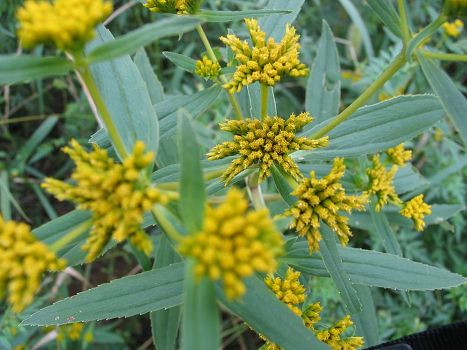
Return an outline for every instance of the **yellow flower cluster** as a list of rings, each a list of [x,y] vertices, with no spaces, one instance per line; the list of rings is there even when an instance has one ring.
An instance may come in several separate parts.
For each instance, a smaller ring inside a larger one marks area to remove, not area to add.
[[[149,255],[153,248],[152,241],[141,227],[144,212],[148,211],[156,203],[166,203],[169,199],[157,189],[151,186],[145,176],[144,171],[153,161],[154,156],[152,152],[145,153],[145,144],[140,141],[136,142],[132,154],[126,158],[122,164],[117,163],[110,157],[105,149],[101,149],[96,146],[92,152],[86,152],[74,139],[69,146],[63,149],[77,165],[71,177],[75,182],[72,184],[51,178],[47,178],[43,184],[44,188],[60,200],[70,200],[76,203],[79,209],[92,211],[93,217],[93,226],[86,243],[82,248],[87,252],[86,260],[89,262],[95,259],[102,251],[111,238],[120,243],[127,239],[138,248]]]
[[[203,56],[201,60],[196,61],[196,66],[195,73],[200,76],[207,79],[212,79],[218,77],[221,69],[220,65],[217,61],[213,61],[208,58],[207,56]]]
[[[33,301],[34,295],[40,286],[42,276],[47,270],[54,271],[64,269],[67,263],[62,259],[58,259],[54,253],[50,251],[46,245],[34,237],[28,225],[12,221],[5,221],[0,214],[0,300],[4,298],[8,292],[8,303],[11,304],[13,312],[20,312]]]
[[[385,151],[390,161],[394,164],[400,166],[404,166],[406,162],[410,161],[412,157],[412,152],[411,150],[407,150],[405,149],[403,144],[399,144],[399,145],[393,148],[391,148]]]
[[[282,253],[283,240],[281,234],[276,230],[267,210],[248,211],[248,201],[240,190],[232,187],[227,194],[225,202],[216,208],[207,205],[202,231],[186,236],[179,247],[179,251],[182,255],[193,258],[195,262],[195,275],[199,277],[206,276],[213,280],[221,279],[227,298],[234,299],[242,296],[246,290],[242,279],[250,276],[257,272],[271,273],[275,271],[277,264],[277,256]]]
[[[166,13],[187,14],[193,14],[197,12],[202,4],[203,0],[147,0],[144,6],[153,12]]]
[[[111,1],[99,0],[56,0],[52,3],[45,0],[26,0],[24,4],[17,12],[17,18],[19,22],[18,36],[21,41],[22,46],[26,48],[32,48],[37,45],[51,43],[60,49],[65,50],[74,50],[79,48],[94,37],[94,29],[98,23],[102,22],[112,11],[113,7]]]
[[[82,332],[84,328],[84,323],[74,323],[70,324],[64,325],[58,328],[57,336],[57,340],[62,341],[66,339],[73,340],[71,341],[76,341],[80,340]]]
[[[396,165],[393,165],[389,171],[381,164],[380,158],[379,154],[372,157],[372,168],[367,169],[367,174],[369,178],[369,188],[366,192],[370,195],[375,195],[377,199],[375,209],[378,213],[389,201],[396,203],[400,203],[400,199],[398,197],[393,184],[393,180],[398,168]]]
[[[264,281],[267,286],[275,293],[276,297],[284,303],[295,313],[300,317],[303,311],[297,306],[305,301],[305,287],[299,282],[300,272],[296,271],[289,267],[285,275],[284,279],[278,277],[274,277],[270,275],[267,276]]]
[[[342,335],[347,329],[353,325],[353,323],[349,315],[346,315],[344,318],[335,323],[332,327],[322,330],[316,332],[317,338],[322,341],[329,345],[333,350],[351,350],[359,348],[364,345],[364,341],[362,337],[349,337],[342,339]]]
[[[357,196],[350,196],[346,195],[345,190],[340,181],[346,171],[343,158],[336,158],[330,173],[321,179],[317,179],[314,171],[310,171],[310,178],[302,181],[292,193],[299,200],[284,214],[293,216],[293,221],[290,227],[295,229],[301,237],[306,235],[310,251],[319,251],[319,245],[318,244],[321,239],[320,226],[320,220],[327,224],[338,236],[340,241],[343,245],[347,244],[352,234],[348,225],[348,217],[340,214],[340,210],[349,213],[353,210],[364,210],[367,199],[367,195]]]
[[[240,40],[237,36],[230,34],[225,37],[221,37],[220,40],[232,49],[239,64],[230,82],[223,86],[232,93],[240,91],[244,86],[252,84],[257,81],[264,85],[273,86],[280,81],[283,76],[287,75],[295,78],[307,76],[309,70],[299,59],[299,50],[300,52],[299,38],[294,27],[287,25],[286,32],[280,43],[276,43],[274,39],[270,37],[266,42],[266,33],[260,29],[258,22],[254,19],[246,19],[245,22],[250,34],[253,45],[251,49],[247,41]]]
[[[295,134],[314,119],[307,113],[302,113],[297,116],[293,114],[286,120],[280,117],[267,117],[262,121],[257,119],[233,120],[220,124],[220,129],[234,134],[233,141],[228,141],[214,147],[208,154],[208,160],[221,159],[231,155],[238,154],[239,158],[235,159],[224,173],[223,177],[227,184],[238,174],[253,164],[258,164],[260,168],[259,175],[261,181],[270,175],[273,163],[277,164],[287,173],[297,179],[301,177],[299,169],[289,154],[298,150],[310,150],[315,148],[328,146],[328,136],[315,140],[304,137],[297,137]]]
[[[464,26],[463,20],[457,19],[453,22],[445,22],[442,26],[442,27],[446,34],[450,36],[455,38],[459,37],[463,30]]]
[[[414,224],[417,231],[423,231],[425,226],[425,222],[423,220],[424,216],[431,214],[431,206],[424,202],[424,195],[422,194],[413,198],[409,201],[405,203],[400,213],[402,215],[412,220]]]
[[[348,328],[353,325],[352,321],[348,315],[343,318],[327,329],[318,330],[314,327],[321,319],[322,308],[319,302],[314,303],[307,306],[303,312],[299,305],[304,302],[306,289],[299,281],[300,273],[295,271],[289,267],[284,278],[269,276],[265,280],[265,284],[275,293],[276,297],[288,306],[297,316],[301,317],[306,327],[313,331],[317,338],[329,345],[334,350],[354,350],[364,345],[363,337],[350,337],[342,339],[341,335]],[[269,341],[263,335],[259,336],[266,341],[264,348],[266,350],[282,350],[280,346]]]

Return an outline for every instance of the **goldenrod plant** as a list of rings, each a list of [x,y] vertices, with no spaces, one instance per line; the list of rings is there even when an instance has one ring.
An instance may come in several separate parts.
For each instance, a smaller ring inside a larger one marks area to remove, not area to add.
[[[430,182],[415,168],[425,160],[420,149],[429,138],[438,142],[440,122],[457,130],[448,147],[459,150],[467,140],[466,101],[457,84],[439,67],[439,61],[466,62],[466,53],[447,51],[462,34],[465,1],[447,1],[438,8],[438,16],[421,28],[412,27],[414,13],[404,0],[392,1],[367,0],[368,6],[391,34],[395,52],[373,77],[368,71],[375,59],[372,38],[362,31],[367,58],[354,52],[349,58],[340,54],[330,27],[324,20],[318,44],[301,38],[302,27],[293,25],[302,8],[319,6],[311,2],[270,0],[265,4],[240,4],[232,10],[219,2],[160,0],[130,3],[116,9],[110,0],[27,0],[16,8],[18,53],[0,56],[0,82],[8,86],[53,77],[71,80],[77,101],[86,101],[99,129],[92,135],[62,135],[60,161],[68,162],[58,171],[34,171],[24,164],[7,173],[0,165],[0,296],[4,313],[0,323],[17,318],[28,337],[7,333],[11,348],[27,348],[33,327],[46,327],[46,338],[67,349],[80,342],[83,348],[96,348],[103,331],[98,321],[150,314],[152,336],[141,348],[153,345],[159,350],[216,350],[228,347],[230,335],[239,331],[251,332],[256,346],[264,350],[354,350],[381,343],[373,294],[379,288],[398,290],[407,301],[406,291],[427,291],[457,287],[466,283],[466,277],[419,261],[401,248],[402,232],[407,232],[414,241],[431,235],[425,228],[444,222],[462,208],[437,203],[429,193]],[[51,219],[31,230],[30,220],[9,193],[8,176],[25,170],[37,178],[33,186]],[[128,276],[119,277],[90,288],[91,270],[116,252],[127,262],[139,264]],[[148,21],[130,32],[114,36],[113,20],[132,8]],[[329,281],[338,296],[338,307],[328,308],[310,287],[315,279]],[[175,72],[179,83],[191,73],[192,86],[184,83],[183,94],[164,93],[172,84],[156,75],[164,71],[164,78]],[[84,291],[75,295],[76,285],[62,286],[68,275],[78,279]],[[412,83],[419,70],[426,76],[430,89]],[[161,61],[160,42],[179,52],[162,52],[169,60]],[[19,165],[37,145],[34,137],[25,154],[19,155]],[[144,48],[157,52],[157,64],[153,65]],[[341,84],[349,84],[351,93],[341,100]],[[350,69],[341,74],[341,63]]]

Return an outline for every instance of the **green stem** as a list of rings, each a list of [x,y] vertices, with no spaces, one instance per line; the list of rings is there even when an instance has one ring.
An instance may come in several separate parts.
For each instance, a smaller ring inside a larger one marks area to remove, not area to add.
[[[267,116],[268,95],[268,86],[264,84],[261,84],[261,120],[264,120]]]
[[[401,21],[400,26],[401,24],[401,30],[403,37],[403,39],[405,44],[409,42],[410,40],[412,35],[409,28],[408,21],[407,13],[405,4],[405,0],[398,0],[398,4],[399,12],[401,17]]]
[[[88,220],[79,225],[75,228],[49,246],[49,250],[55,253],[56,253],[67,245],[73,241],[86,231],[90,229],[91,228],[93,224],[93,220],[92,219],[88,219]]]
[[[434,52],[422,49],[418,49],[425,57],[442,60],[446,61],[467,62],[467,55],[465,54],[456,54],[444,53]]]
[[[157,223],[167,235],[169,238],[176,242],[181,242],[183,239],[183,237],[163,213],[163,207],[159,205],[155,205],[151,210],[151,212],[153,216]]]
[[[358,109],[379,89],[406,63],[406,58],[405,51],[402,51],[389,66],[356,100],[346,108],[329,123],[324,127],[309,137],[314,138],[318,138],[322,137],[326,135],[332,130],[349,117]]]
[[[197,25],[196,29],[206,49],[209,59],[215,62],[219,62],[206,35],[201,25]],[[243,115],[240,106],[235,96],[227,90],[228,99],[231,104],[234,111],[235,115],[238,120],[243,120]],[[221,75],[220,77],[222,84],[226,84],[228,82],[224,75]]]
[[[266,208],[266,204],[263,196],[259,182],[259,172],[256,172],[246,178],[247,190],[247,191],[255,209],[258,210],[264,208]]]
[[[83,81],[87,88],[94,102],[112,142],[115,148],[121,159],[125,159],[128,155],[127,151],[124,145],[116,127],[101,95],[95,83],[91,73],[88,65],[84,65],[79,71]]]

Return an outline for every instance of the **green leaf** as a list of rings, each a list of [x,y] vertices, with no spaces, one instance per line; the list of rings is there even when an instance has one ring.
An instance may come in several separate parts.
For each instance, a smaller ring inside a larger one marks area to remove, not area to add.
[[[285,33],[285,29],[287,24],[292,24],[297,17],[303,5],[305,0],[269,0],[267,4],[263,10],[272,10],[280,8],[285,9],[291,11],[290,13],[285,15],[281,14],[273,15],[260,19],[259,22],[260,26],[265,33],[267,37],[273,37],[277,42],[281,40]]]
[[[233,11],[227,11],[205,10],[200,10],[196,15],[196,17],[199,17],[207,22],[229,22],[238,20],[242,20],[246,18],[256,18],[278,14],[286,14],[292,12],[289,10],[273,10],[266,9],[262,10],[255,10]]]
[[[363,43],[366,52],[368,57],[374,57],[374,52],[370,37],[364,21],[363,20],[358,10],[352,2],[351,0],[338,0],[344,8],[354,24],[358,29],[362,35]]]
[[[193,268],[193,264],[189,262],[186,269],[184,307],[182,325],[182,336],[181,340],[182,344],[181,350],[219,350],[221,345],[220,332],[220,317],[218,308],[216,302],[216,296],[213,282],[205,277],[200,280],[196,280]]]
[[[201,158],[200,147],[197,141],[193,125],[189,119],[183,111],[179,114],[178,121],[178,130],[177,141],[181,166],[180,196],[179,209],[185,225],[189,232],[194,233],[198,231],[202,228],[204,217],[205,190],[200,158]]]
[[[338,247],[339,255],[342,260],[344,269],[353,283],[377,287],[401,290],[430,290],[451,288],[467,282],[467,278],[443,269],[412,261],[395,255],[368,250]],[[306,241],[297,241],[281,260],[281,261],[290,265],[302,272],[318,276],[329,276],[322,260],[317,254],[309,255],[308,250],[308,245]]]
[[[148,57],[144,49],[139,49],[134,58],[134,61],[145,83],[150,96],[151,102],[153,105],[164,100],[165,97],[163,87],[153,69],[150,62]]]
[[[408,62],[411,62],[413,54],[418,47],[422,45],[423,41],[424,41],[433,35],[438,29],[446,20],[446,16],[441,16],[420,31],[414,38],[409,41],[405,54]],[[417,53],[417,57],[422,55]]]
[[[232,301],[225,298],[223,291],[219,287],[217,290],[218,297],[229,310],[243,320],[253,329],[284,349],[303,350],[321,350],[330,349],[327,345],[317,340],[312,332],[304,326],[303,321],[295,314],[269,290],[262,280],[255,276],[245,280],[246,288],[246,293],[241,299]]]
[[[467,108],[467,100],[461,92],[457,88],[449,76],[438,66],[431,60],[426,58],[421,54],[417,53],[417,57],[424,73],[431,87],[438,96],[445,110],[451,118],[464,143],[467,144],[467,118],[466,114]]]
[[[409,140],[436,124],[443,116],[444,112],[437,97],[430,95],[412,95],[410,96],[400,96],[372,105],[366,106],[361,108],[349,118],[339,125],[328,134],[330,139],[328,147],[311,151],[299,151],[292,154],[293,158],[303,157],[307,160],[316,159],[333,159],[337,157],[353,158],[382,151]],[[325,121],[313,128],[307,128],[299,136],[310,135],[325,125],[330,121]]]
[[[91,65],[91,71],[97,86],[103,98],[109,112],[128,153],[130,154],[136,141],[140,140],[144,142],[148,151],[157,152],[159,140],[159,128],[157,114],[153,107],[146,84],[136,66],[128,55],[116,59]],[[92,42],[88,47],[89,50],[102,43],[115,43],[116,41],[108,30],[101,26],[97,31],[97,39]]]
[[[180,68],[188,72],[193,73],[195,72],[196,66],[196,60],[193,59],[187,56],[180,54],[177,53],[164,51],[163,55]]]
[[[355,314],[361,311],[362,307],[359,297],[350,279],[343,266],[342,260],[339,254],[335,237],[335,235],[327,226],[323,224],[321,229],[322,239],[319,245],[324,264],[334,282],[341,297],[345,307],[350,314]]]
[[[95,62],[112,59],[121,56],[135,53],[138,49],[147,45],[159,39],[170,36],[180,35],[185,32],[192,30],[203,21],[199,19],[187,16],[174,16],[169,18],[160,20],[154,23],[147,24],[127,34],[126,34],[111,42],[105,43],[94,48],[88,55],[89,62]]]
[[[274,165],[273,164],[272,171],[272,176],[276,187],[279,193],[287,204],[291,206],[295,204],[297,200],[297,198],[292,195],[293,189],[287,181],[284,174]]]
[[[36,326],[59,325],[77,322],[84,322],[109,319],[114,318],[127,317],[172,307],[180,304],[182,300],[183,278],[184,264],[178,263],[159,269],[145,272],[135,275],[121,278],[86,291],[79,293],[40,310],[22,322],[23,325]]]
[[[389,224],[387,217],[383,211],[377,213],[374,208],[374,198],[373,198],[368,210],[369,210],[374,227],[374,233],[381,238],[383,245],[385,249],[388,253],[397,255],[402,256],[402,251],[398,241],[392,229]]]
[[[392,33],[401,38],[402,36],[401,32],[400,27],[401,20],[391,1],[371,0],[367,0],[367,3],[381,20],[387,27]]]
[[[424,186],[429,185],[429,181],[419,173],[417,169],[410,164],[406,165],[398,170],[394,179],[393,183],[397,193],[400,194],[409,192],[420,187],[420,186]]]
[[[11,214],[11,210],[10,199],[11,195],[9,187],[9,175],[7,171],[1,169],[0,174],[0,213],[5,220],[11,220],[12,216]]]
[[[38,57],[23,55],[0,55],[0,84],[11,84],[54,76],[66,75],[73,68],[73,63],[66,59],[59,57]]]
[[[249,117],[254,118],[260,118],[261,112],[261,94],[260,90],[261,88],[259,83],[253,83],[255,84],[249,85],[238,94],[239,101],[241,105],[243,114]],[[272,87],[268,87],[268,98],[267,113],[269,116],[273,116],[277,115],[277,110],[275,100],[274,90]]]
[[[356,336],[364,336],[365,347],[373,346],[374,345],[379,344],[378,318],[377,317],[373,298],[371,293],[371,289],[367,286],[360,285],[356,284],[354,286],[359,296],[364,302],[362,305],[362,310],[360,313],[352,315],[352,319],[355,324],[356,328]]]
[[[164,309],[150,313],[152,334],[153,334],[153,341],[157,349],[158,350],[175,350],[178,330],[181,316],[181,310],[179,306],[175,306],[165,310]],[[168,266],[181,260],[180,258],[171,245],[166,235],[162,235],[159,242],[154,267],[156,268],[160,268]]]
[[[337,115],[340,98],[340,66],[338,54],[333,35],[327,22],[323,20],[322,27],[322,32],[316,57],[313,64],[311,74],[307,83],[305,110],[309,112],[315,118],[315,122],[321,122]]]

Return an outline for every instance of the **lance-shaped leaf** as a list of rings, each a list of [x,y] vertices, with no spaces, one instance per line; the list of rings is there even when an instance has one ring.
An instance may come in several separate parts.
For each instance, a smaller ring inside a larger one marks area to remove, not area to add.
[[[305,1],[306,0],[269,0],[267,4],[264,8],[264,10],[285,9],[291,11],[290,13],[286,14],[281,14],[273,15],[260,19],[259,23],[262,30],[266,33],[267,37],[273,37],[276,41],[280,41],[283,36],[284,36],[285,30],[287,24],[292,24],[297,17]]]
[[[367,0],[367,3],[392,33],[399,37],[402,37],[400,26],[401,20],[391,1],[371,0]]]
[[[264,9],[260,10],[254,10],[232,11],[203,10],[200,10],[196,15],[196,17],[199,17],[207,22],[229,22],[238,20],[242,20],[245,18],[256,18],[268,16],[278,14],[286,14],[291,12],[291,10],[269,9]]]

